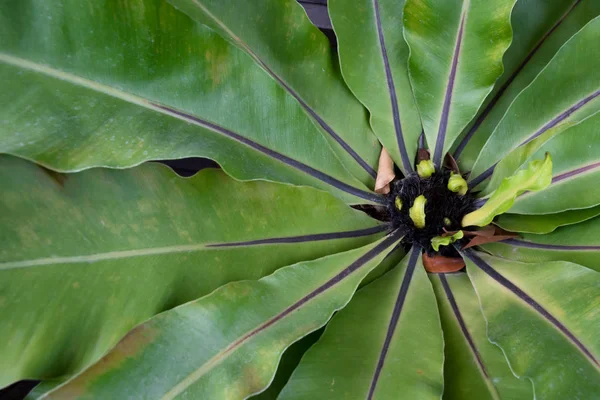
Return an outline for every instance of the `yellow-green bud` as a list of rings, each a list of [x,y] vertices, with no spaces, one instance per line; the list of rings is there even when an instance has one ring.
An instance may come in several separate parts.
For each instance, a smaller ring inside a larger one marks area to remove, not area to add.
[[[422,178],[429,178],[435,171],[435,167],[432,161],[430,160],[421,160],[417,166],[417,171],[418,175]]]
[[[455,192],[462,196],[466,194],[468,190],[468,186],[467,183],[463,177],[459,174],[451,173],[447,186],[450,191]]]
[[[401,196],[396,196],[395,201],[395,207],[399,210],[403,209],[402,208],[402,201],[400,197]]]
[[[439,251],[439,247],[442,246],[447,246],[451,244],[464,237],[464,234],[462,230],[460,230],[454,234],[450,236],[440,237],[442,236],[437,236],[431,239],[432,248],[436,251]]]
[[[449,227],[451,225],[451,221],[448,217],[444,217],[443,222],[446,227]]]
[[[425,212],[424,210],[427,200],[423,195],[419,195],[414,201],[413,205],[409,210],[409,217],[413,222],[416,228],[421,229],[425,227]]]

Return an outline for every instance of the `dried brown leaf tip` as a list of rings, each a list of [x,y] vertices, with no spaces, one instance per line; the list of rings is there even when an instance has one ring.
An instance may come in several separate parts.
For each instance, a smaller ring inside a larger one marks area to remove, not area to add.
[[[497,242],[518,237],[518,235],[514,233],[503,230],[503,229],[493,225],[489,225],[484,228],[480,230],[476,231],[471,231],[473,238],[468,244],[462,248],[465,249],[479,245],[490,243]]]
[[[444,166],[446,167],[455,173],[460,175],[460,171],[457,163],[453,156],[449,153],[446,153],[446,155],[444,159]]]
[[[385,148],[382,148],[379,159],[378,170],[375,185],[375,192],[381,194],[388,194],[390,191],[390,182],[395,178],[394,167],[394,162]]]

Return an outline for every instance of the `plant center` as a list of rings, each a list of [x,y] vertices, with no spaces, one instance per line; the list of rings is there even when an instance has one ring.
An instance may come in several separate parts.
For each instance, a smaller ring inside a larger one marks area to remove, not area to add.
[[[448,189],[448,184],[451,174],[449,170],[436,170],[429,178],[422,178],[414,173],[405,178],[392,183],[387,198],[387,208],[391,226],[394,230],[399,228],[405,235],[402,243],[406,246],[418,243],[429,255],[438,254],[446,256],[458,256],[453,246],[441,246],[439,252],[434,251],[431,245],[431,239],[447,232],[463,229],[461,223],[463,216],[475,210],[474,199],[470,193],[461,195]],[[425,216],[422,222],[420,216]]]

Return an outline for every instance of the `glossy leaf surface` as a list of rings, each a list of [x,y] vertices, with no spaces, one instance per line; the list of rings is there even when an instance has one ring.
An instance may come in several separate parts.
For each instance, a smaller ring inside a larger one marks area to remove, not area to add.
[[[503,119],[499,123],[481,151],[469,177],[471,187],[475,187],[492,175],[495,164],[513,150],[544,134],[555,135],[600,110],[600,71],[589,60],[600,55],[600,46],[597,39],[600,35],[600,18],[595,18],[565,43],[553,58],[530,85],[514,100]]]
[[[548,63],[564,43],[592,19],[600,14],[600,3],[594,0],[518,0],[511,15],[511,23],[513,31],[513,39],[503,58],[504,72],[495,85],[478,114],[457,142],[454,155],[463,171],[470,171],[486,141],[490,136],[515,98],[528,86]]]
[[[0,152],[15,154],[61,171],[76,171],[94,166],[129,167],[147,160],[201,156],[217,160],[228,173],[239,179],[263,179],[317,187],[331,192],[351,203],[377,201],[377,197],[347,171],[332,151],[327,141],[297,100],[283,89],[243,52],[205,27],[199,25],[162,0],[128,1],[119,2],[105,0],[88,4],[73,0],[62,0],[50,3],[42,0],[9,0],[0,9],[0,102],[5,105],[0,111]],[[361,148],[379,153],[372,143]]]
[[[466,399],[489,400],[505,399],[516,400],[527,400],[533,397],[531,383],[525,380],[520,380],[513,375],[500,348],[487,341],[486,322],[481,312],[479,301],[467,274],[463,273],[430,274],[429,278],[433,285],[438,303],[444,336],[444,400],[462,400]]]
[[[446,152],[465,127],[474,116],[503,70],[502,58],[511,41],[510,14],[516,0],[407,0],[404,12],[404,34],[410,49],[409,70],[416,101],[420,111],[425,134],[435,164],[439,167]]]
[[[367,399],[391,399],[401,393],[408,398],[421,399],[440,399],[443,387],[442,367],[443,363],[443,341],[433,292],[420,259],[420,249],[413,249],[396,268],[358,292],[347,307],[334,317],[319,342],[308,351],[280,396],[281,400],[320,398],[325,392],[330,399],[362,398]]]
[[[102,398],[131,397],[170,399],[177,397],[221,399],[233,399],[244,398],[263,389],[270,383],[282,353],[289,345],[325,324],[335,311],[345,306],[352,296],[362,278],[380,262],[400,237],[392,235],[376,243],[362,248],[283,268],[258,281],[244,281],[231,283],[222,287],[205,297],[161,314],[134,329],[113,349],[96,364],[72,380],[47,395],[47,399],[58,399],[70,396]]]
[[[330,195],[313,189],[261,182],[239,183],[217,170],[205,170],[191,178],[183,179],[163,165],[152,164],[125,171],[98,169],[70,175],[56,174],[14,157],[4,156],[0,158],[0,299],[0,354],[0,387],[20,378],[48,378],[73,373],[95,360],[136,324],[164,310],[199,297],[230,281],[260,278],[285,265],[353,248],[373,241],[384,228],[362,213],[351,209]]]
[[[413,171],[418,138],[421,133],[421,123],[414,99],[408,76],[408,56],[409,50],[402,33],[404,1],[386,0],[329,0],[328,9],[336,35],[342,72],[345,80],[352,91],[370,112],[370,122],[375,133],[405,175]]]
[[[375,176],[375,169],[380,151],[379,143],[369,127],[365,110],[345,85],[327,39],[310,21],[301,6],[295,1],[265,0],[242,1],[236,0],[170,0],[168,1],[194,19],[209,26],[243,51],[289,94],[296,100],[310,117],[315,125],[319,127],[347,168],[366,183],[372,183]]]
[[[467,249],[467,272],[477,291],[487,323],[489,339],[503,349],[514,372],[519,376],[527,378],[533,382],[535,399],[579,398],[583,399],[594,398],[600,391],[600,339],[596,333],[600,322],[597,311],[600,306],[600,274],[576,264],[565,262],[549,262],[537,264],[525,264],[475,253]]]
[[[509,240],[503,242],[486,244],[483,248],[495,255],[509,259],[520,261],[534,262],[551,261],[568,261],[582,265],[600,272],[600,217],[596,217],[586,221],[576,224],[561,227],[548,234],[521,234],[522,238]]]

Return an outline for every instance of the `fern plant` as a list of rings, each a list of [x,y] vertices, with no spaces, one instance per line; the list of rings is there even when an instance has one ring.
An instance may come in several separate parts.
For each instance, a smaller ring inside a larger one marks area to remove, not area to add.
[[[0,3],[0,327],[0,388],[25,378],[43,381],[28,397],[48,399],[271,399],[592,399],[600,396],[600,185],[600,68],[600,2],[593,0],[330,0],[328,8],[339,46],[338,55],[294,0],[54,0],[5,0]],[[154,160],[191,157],[213,158],[221,166],[184,179]]]

